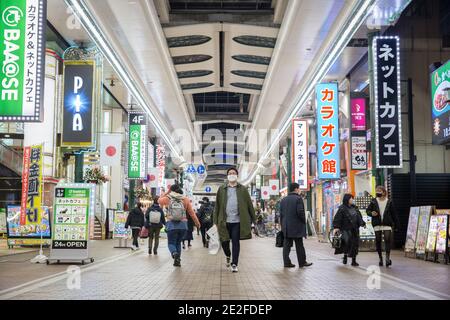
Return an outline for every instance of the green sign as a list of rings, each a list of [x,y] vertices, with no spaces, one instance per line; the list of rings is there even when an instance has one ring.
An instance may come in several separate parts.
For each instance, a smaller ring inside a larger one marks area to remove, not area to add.
[[[44,93],[45,57],[46,0],[0,0],[0,64],[1,68],[0,79],[0,121],[10,121],[37,122],[43,120],[43,111],[39,108],[43,105]]]
[[[146,115],[142,113],[129,113],[129,135],[128,158],[128,179],[145,179],[147,175],[147,124]]]
[[[431,74],[431,86],[432,108],[432,112],[433,144],[440,145],[450,143],[450,60]]]

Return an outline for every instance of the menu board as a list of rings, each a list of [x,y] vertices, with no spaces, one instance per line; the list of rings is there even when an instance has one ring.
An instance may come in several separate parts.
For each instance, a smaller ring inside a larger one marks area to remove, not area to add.
[[[130,238],[130,232],[127,228],[126,230],[125,226],[128,214],[127,212],[120,211],[116,211],[114,214],[114,221],[113,238],[116,239],[126,239]]]
[[[446,252],[447,242],[448,232],[447,227],[448,229],[448,215],[437,215],[437,232],[436,249],[436,253],[443,254],[447,253]]]
[[[1,208],[0,211],[0,234],[4,234],[7,233],[6,214],[6,210],[3,208]]]
[[[52,249],[87,249],[87,243],[89,239],[89,218],[91,207],[91,195],[92,189],[89,187],[63,187],[57,186],[55,189],[54,216],[54,228],[52,245]]]
[[[419,217],[417,234],[416,241],[416,253],[419,254],[425,254],[426,244],[428,235],[428,231],[431,213],[431,206],[422,206],[424,207],[420,207],[420,212]]]
[[[28,211],[24,222],[21,213],[21,205],[7,205],[7,230],[8,238],[13,239],[37,239],[42,237],[44,239],[50,239],[51,235],[50,220],[50,212],[48,207],[43,207],[34,212]]]
[[[436,245],[437,234],[438,224],[438,219],[436,215],[434,215],[430,217],[429,229],[428,234],[426,247],[426,251],[432,253],[435,251]]]
[[[415,247],[418,228],[418,224],[420,211],[420,207],[411,207],[410,210],[409,219],[406,238],[405,247],[405,251],[407,252],[414,251]]]
[[[365,239],[365,240],[375,238],[375,233],[374,229],[372,225],[372,221],[371,217],[367,215],[366,210],[360,210],[363,220],[366,224],[366,228],[362,227],[360,227],[360,238]]]

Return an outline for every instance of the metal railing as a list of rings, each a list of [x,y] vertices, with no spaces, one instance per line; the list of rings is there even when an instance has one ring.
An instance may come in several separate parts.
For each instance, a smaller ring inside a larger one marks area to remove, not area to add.
[[[22,165],[23,165],[22,161],[23,157],[21,154],[7,146],[1,142],[0,143],[0,163],[2,164],[16,173],[20,175],[22,174]]]

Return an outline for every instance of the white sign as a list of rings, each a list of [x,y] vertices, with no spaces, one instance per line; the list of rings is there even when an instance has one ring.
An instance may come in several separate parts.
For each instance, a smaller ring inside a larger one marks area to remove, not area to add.
[[[149,188],[158,188],[160,187],[159,182],[159,168],[149,168],[148,178],[148,182],[147,184]]]
[[[292,148],[293,156],[292,160],[293,172],[293,181],[299,184],[301,190],[308,190],[308,179],[309,173],[308,166],[309,168],[308,157],[308,125],[307,120],[293,119],[292,126]]]
[[[100,166],[120,166],[121,154],[121,148],[122,134],[101,134],[100,151]]]
[[[277,179],[272,179],[274,180],[269,180],[270,194],[271,195],[279,195],[279,180]]]
[[[261,189],[261,199],[265,200],[269,200],[270,198],[270,186],[262,186]]]
[[[366,170],[367,168],[367,146],[366,137],[362,136],[352,136],[352,142],[351,153],[352,151],[351,158],[351,162],[352,160],[351,166],[353,170]]]

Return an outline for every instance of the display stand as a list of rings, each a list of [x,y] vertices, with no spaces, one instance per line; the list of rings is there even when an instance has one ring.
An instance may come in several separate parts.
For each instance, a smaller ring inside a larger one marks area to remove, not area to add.
[[[130,240],[130,230],[126,229],[125,225],[127,218],[128,213],[123,211],[115,211],[114,213],[113,224],[113,238],[114,240],[118,240],[118,246],[114,246],[114,248],[125,248],[129,249],[131,248],[128,243],[128,240]]]
[[[128,249],[132,248],[128,245],[128,240],[130,239],[119,238],[118,241],[118,246],[114,246],[114,248],[124,248]]]

